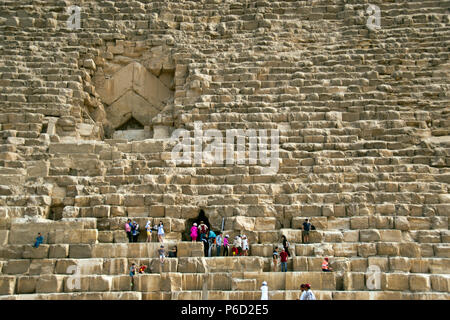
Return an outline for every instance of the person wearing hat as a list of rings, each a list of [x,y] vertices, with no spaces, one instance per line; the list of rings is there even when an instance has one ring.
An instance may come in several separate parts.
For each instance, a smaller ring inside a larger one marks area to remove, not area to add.
[[[197,223],[194,223],[192,227],[191,226],[190,234],[192,241],[192,242],[196,242],[197,240],[198,234],[198,230]]]
[[[152,234],[152,225],[150,220],[149,219],[145,227],[147,234],[147,242],[151,242]]]
[[[322,263],[322,271],[325,272],[331,272],[333,268],[329,267],[329,262],[328,262],[329,260],[327,256]]]
[[[228,256],[229,254],[229,235],[225,235],[225,237],[223,239],[223,248],[224,248],[223,252],[223,256]]]
[[[301,300],[316,300],[316,298],[314,294],[311,290],[311,285],[309,284],[305,284],[305,290],[303,295],[302,293],[302,297]]]
[[[304,297],[306,288],[305,284],[301,284],[300,288],[301,292],[301,294],[298,300],[304,300]]]
[[[261,300],[269,300],[268,295],[268,288],[267,283],[265,280],[262,284],[261,289]]]

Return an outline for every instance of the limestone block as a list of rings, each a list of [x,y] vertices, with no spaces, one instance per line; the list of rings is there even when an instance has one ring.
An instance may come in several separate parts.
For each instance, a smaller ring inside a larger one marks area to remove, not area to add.
[[[43,244],[36,248],[32,246],[24,246],[23,257],[25,259],[41,259],[48,258],[49,245],[45,245]]]
[[[260,231],[262,232],[258,232],[259,243],[265,244],[272,243],[276,243],[280,241],[280,232],[278,231]],[[288,235],[286,235],[290,242],[290,243],[297,242],[290,239],[293,239],[290,237],[288,238]]]
[[[332,272],[328,273],[323,272],[310,272],[306,273],[302,272],[290,272],[286,273],[286,282],[285,286],[286,290],[298,290],[301,283],[309,283],[316,290],[336,290],[336,273]]]
[[[333,245],[334,255],[337,257],[352,257],[357,256],[358,245],[357,244],[349,243],[336,243],[334,244]]]
[[[396,218],[395,216],[394,225],[395,229],[399,230],[406,231],[410,230],[410,224],[408,218],[408,217],[401,216],[397,216]]]
[[[184,219],[178,219],[172,218],[171,221],[171,231],[174,232],[184,232],[186,229],[186,220]]]
[[[314,253],[314,246],[316,245],[310,244],[298,244],[296,245],[295,246],[295,255],[298,256],[312,256]]]
[[[399,244],[400,254],[402,256],[413,258],[417,258],[421,257],[421,248],[419,244],[411,242],[412,243],[401,243]]]
[[[150,292],[161,291],[161,276],[158,274],[141,274],[136,277],[135,278],[135,290],[143,292]]]
[[[105,258],[107,259],[103,259],[103,273],[110,275],[116,275],[127,274],[128,268],[128,259],[126,258]]]
[[[230,274],[226,273],[211,273],[207,275],[207,289],[210,290],[231,290],[232,286],[232,279]]]
[[[149,209],[149,216],[152,217],[164,217],[165,215],[165,208],[164,206],[156,205],[151,205]],[[188,219],[188,217],[185,218]],[[197,214],[198,216],[198,211]]]
[[[116,243],[128,243],[129,241],[126,232],[121,230],[115,230],[117,231],[113,231],[113,242]]]
[[[446,244],[441,244],[443,245],[434,245],[434,250],[436,258],[437,257],[446,258],[450,258],[450,245]]]
[[[36,292],[36,286],[38,279],[38,277],[32,276],[22,276],[17,278],[17,294],[31,294]]]
[[[368,267],[368,260],[364,258],[354,258],[350,260],[350,270],[353,272],[366,272],[366,271]]]
[[[409,258],[401,257],[391,257],[390,256],[389,261],[390,270],[394,272],[396,271],[409,272],[410,272],[411,267],[411,263],[409,260]]]
[[[34,161],[36,162],[29,163],[27,167],[27,176],[30,177],[46,177],[48,176],[50,167],[50,163],[46,161]]]
[[[356,216],[358,217],[351,217],[350,220],[350,224],[352,229],[368,229],[369,227],[369,218],[366,216],[360,216],[362,217]]]
[[[99,206],[94,206],[93,209],[93,216],[97,218],[108,218],[110,215],[110,206],[107,206],[101,205]]]
[[[368,242],[379,241],[381,240],[381,236],[380,232],[385,230],[367,229],[365,230],[360,230],[360,235],[359,237],[361,242]]]
[[[39,277],[39,279],[36,284],[36,293],[61,293],[63,290],[63,282],[65,277],[64,276],[56,275],[44,275]]]
[[[377,250],[377,254],[381,256],[387,255],[388,256],[398,256],[400,251],[399,246],[399,244],[395,243],[378,243],[376,244]]]
[[[29,274],[32,275],[52,274],[54,273],[56,261],[52,259],[35,259],[37,260],[32,260],[29,270]]]
[[[408,274],[396,273],[384,273],[383,275],[382,273],[381,286],[382,290],[403,291],[409,290],[409,279]]]
[[[267,257],[271,257],[273,253],[273,245],[269,244],[251,244],[250,247],[250,255],[254,256]]]
[[[450,275],[436,275],[432,274],[434,275],[430,275],[431,285],[433,291],[446,292],[448,293],[450,290]]]
[[[206,264],[205,265],[201,263],[200,258],[186,258],[180,257],[182,258],[178,258],[178,272],[185,273],[194,273],[201,272],[199,273],[205,272]]]
[[[430,277],[429,275],[415,274],[410,274],[409,277],[409,287],[411,291],[418,291],[422,292],[431,290],[431,284]]]
[[[449,273],[448,266],[448,259],[436,258],[432,259],[429,259],[430,265],[429,264],[430,273],[437,274],[447,274]]]
[[[328,223],[328,229],[331,230],[337,229],[342,230],[350,230],[351,218],[333,217],[329,217],[328,220],[327,225]],[[317,219],[317,217],[313,218],[316,219]]]
[[[424,257],[433,257],[435,254],[435,250],[433,246],[433,244],[419,244],[420,248],[421,256]]]
[[[236,291],[253,291],[257,290],[257,284],[256,279],[232,279],[232,285],[231,290]]]
[[[217,257],[213,259],[205,259],[206,265],[209,272],[227,272],[236,271],[241,272],[245,271],[252,272],[262,272],[264,267],[264,258],[260,257],[255,257],[249,256],[245,257],[244,256],[240,257]]]
[[[363,243],[358,246],[358,256],[363,257],[373,256],[377,255],[377,248],[375,243]]]
[[[190,291],[191,290],[202,290],[204,283],[205,279],[205,275],[203,274],[182,274],[182,290]]]
[[[7,245],[9,246],[1,247],[0,248],[0,258],[9,259],[21,259],[23,256],[24,246],[20,245]]]
[[[349,230],[343,232],[343,241],[346,242],[359,242],[359,230]]]
[[[98,242],[103,243],[113,243],[114,238],[113,231],[99,231],[98,234]]]
[[[2,273],[6,274],[27,274],[29,270],[31,262],[30,260],[10,260],[9,259],[3,267]]]
[[[254,217],[250,217],[238,216],[232,218],[233,224],[233,230],[246,231],[251,231],[255,230],[255,219]]]
[[[431,222],[429,217],[407,217],[410,228],[410,230],[427,230],[431,229]]]
[[[344,290],[366,290],[365,273],[363,272],[348,272],[343,274],[343,280]]]
[[[275,230],[277,221],[275,217],[257,217],[255,220],[254,230],[263,231]]]
[[[321,265],[323,261],[323,258],[319,257],[309,257],[307,258],[308,264],[308,271],[321,271]],[[331,259],[330,262],[331,263],[332,263]]]
[[[93,257],[93,249],[92,245],[86,244],[71,244],[69,247],[69,257],[72,258],[89,258]]]
[[[189,242],[180,242],[177,244],[178,256],[179,257],[190,257],[197,256],[193,254],[195,253],[199,253],[199,252],[203,253],[203,243],[199,242],[193,242],[195,243]]]
[[[293,270],[296,271],[308,271],[308,261],[307,257],[294,257],[292,258],[293,262]]]
[[[123,275],[121,276],[117,276],[113,277],[112,282],[112,291],[127,291],[131,290],[131,280],[129,276],[127,275]]]
[[[93,276],[89,277],[89,291],[100,292],[107,291],[111,291],[112,285],[112,278],[111,276],[103,275],[96,275],[98,276]]]
[[[428,259],[412,258],[410,258],[411,268],[410,272],[415,273],[429,273],[430,271],[430,264]]]
[[[4,275],[0,276],[0,295],[13,295],[16,283],[16,277],[12,276],[2,276]]]
[[[388,272],[389,270],[389,261],[387,257],[368,257],[368,267],[375,265],[379,267],[381,272]]]
[[[169,272],[170,273],[165,273],[161,274],[161,290],[164,291],[181,291],[182,289],[182,275],[181,273]]]

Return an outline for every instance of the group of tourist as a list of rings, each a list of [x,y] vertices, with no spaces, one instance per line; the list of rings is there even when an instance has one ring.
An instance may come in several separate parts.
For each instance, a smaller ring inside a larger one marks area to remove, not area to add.
[[[307,283],[305,284],[301,284],[300,288],[301,292],[301,294],[298,300],[316,300],[316,298],[314,294],[311,290],[311,285]],[[266,281],[263,281],[261,288],[260,287],[261,293],[261,300],[269,300],[269,289]]]
[[[158,241],[163,244],[165,234],[163,222],[161,220],[158,225],[156,225],[152,226],[152,224],[150,220],[148,220],[145,226],[146,234],[147,232],[147,237],[146,241],[151,242],[152,240],[152,236],[153,230],[157,231]],[[131,221],[129,218],[125,224],[125,231],[127,235],[129,242],[137,242],[139,234],[140,234],[139,228],[139,224],[135,221]]]

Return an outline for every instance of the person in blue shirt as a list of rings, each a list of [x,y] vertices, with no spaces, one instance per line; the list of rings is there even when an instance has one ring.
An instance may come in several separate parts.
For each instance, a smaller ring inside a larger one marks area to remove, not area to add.
[[[34,245],[33,246],[33,247],[38,248],[40,244],[42,244],[44,240],[44,237],[40,234],[42,233],[38,233],[38,238],[37,236],[36,241]]]
[[[216,235],[214,231],[212,230],[210,230],[208,236],[209,249],[208,252],[208,257],[211,257],[212,254],[211,253],[213,246],[215,242]]]
[[[220,256],[221,249],[222,243],[223,245],[223,240],[221,232],[219,231],[217,236],[216,239],[216,244],[217,254],[215,255]]]

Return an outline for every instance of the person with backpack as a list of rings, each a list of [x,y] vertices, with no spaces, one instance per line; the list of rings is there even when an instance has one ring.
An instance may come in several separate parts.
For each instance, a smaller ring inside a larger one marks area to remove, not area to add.
[[[216,256],[220,256],[221,247],[223,243],[223,239],[222,234],[219,230],[218,232],[218,236],[217,234],[215,242],[216,244]]]
[[[311,285],[309,284],[305,284],[305,290],[303,295],[302,293],[302,297],[301,300],[316,300],[316,298],[314,294],[311,290]]]
[[[34,248],[38,248],[43,242],[44,241],[44,237],[40,234],[42,233],[38,233],[38,235],[35,242],[33,246]]]
[[[311,229],[311,223],[309,223],[308,219],[305,219],[305,222],[303,223],[302,240],[303,243],[308,244],[309,242],[309,233]]]
[[[223,256],[229,256],[229,235],[226,235],[223,239]]]
[[[197,223],[194,223],[190,230],[190,235],[192,242],[196,242],[197,241],[198,233],[199,229],[198,231]]]
[[[286,236],[284,234],[282,237],[282,241],[284,249],[288,256],[289,258],[290,256],[289,248],[290,244],[287,240]]]
[[[163,223],[164,222],[160,221],[157,229],[158,231],[158,239],[160,243],[162,243],[164,239],[165,233]]]
[[[198,228],[199,229],[200,237],[200,241],[204,240],[203,239],[203,238],[207,238],[208,228],[208,226],[202,221],[200,221],[200,224]]]
[[[145,227],[147,235],[147,242],[151,242],[152,234],[152,226],[150,220],[149,220],[146,225]]]
[[[132,229],[131,231],[132,224],[131,219],[128,219],[126,223],[125,224],[125,229],[128,239],[130,243],[133,242],[132,237]]]
[[[274,251],[273,252],[273,271],[276,272],[277,270],[279,254],[278,251],[278,247],[275,247]]]

